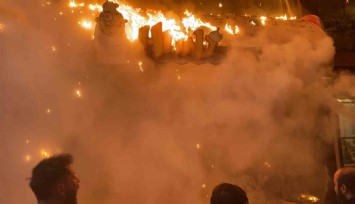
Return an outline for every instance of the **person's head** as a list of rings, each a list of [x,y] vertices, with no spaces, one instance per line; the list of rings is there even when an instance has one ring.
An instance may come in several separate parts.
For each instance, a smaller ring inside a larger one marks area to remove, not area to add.
[[[339,200],[342,201],[348,200],[354,197],[355,195],[355,168],[349,168],[342,168],[337,170],[334,175],[334,189]]]
[[[227,183],[223,183],[218,185],[213,189],[211,198],[210,200],[210,204],[248,204],[248,200],[246,192],[241,188],[239,186]]]
[[[76,196],[79,185],[80,180],[76,176],[72,168],[73,159],[72,155],[68,154],[59,154],[43,160],[33,168],[32,172],[32,176],[30,182],[30,186],[36,197],[38,201],[55,201],[59,203],[68,204],[76,204],[77,202]]]

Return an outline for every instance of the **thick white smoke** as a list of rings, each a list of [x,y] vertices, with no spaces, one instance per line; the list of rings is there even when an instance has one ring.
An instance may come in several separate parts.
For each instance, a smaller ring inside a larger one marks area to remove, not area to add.
[[[0,194],[0,203],[36,203],[26,181],[33,167],[41,158],[41,150],[50,153],[69,152],[74,154],[76,170],[81,180],[79,202],[91,204],[106,203],[208,203],[211,190],[217,183],[228,182],[239,184],[246,189],[252,203],[264,203],[264,196],[261,192],[263,183],[264,163],[268,162],[275,171],[279,171],[297,178],[307,177],[308,183],[294,183],[321,193],[323,186],[318,182],[325,182],[321,156],[325,144],[331,144],[336,130],[336,113],[341,110],[334,95],[345,92],[354,93],[353,77],[343,75],[333,83],[328,83],[324,76],[333,68],[328,63],[334,54],[334,49],[330,38],[311,41],[303,35],[290,35],[285,42],[274,44],[264,32],[252,37],[251,42],[260,44],[260,50],[254,52],[238,48],[242,41],[235,39],[227,42],[232,47],[221,64],[157,64],[140,55],[126,65],[106,66],[96,62],[91,39],[87,32],[82,31],[69,15],[57,16],[61,2],[53,2],[59,7],[51,6],[39,1],[29,4],[4,2],[0,4],[0,23],[4,25],[0,33]],[[143,72],[139,69],[138,61],[142,61]],[[137,47],[131,52],[142,53]]]

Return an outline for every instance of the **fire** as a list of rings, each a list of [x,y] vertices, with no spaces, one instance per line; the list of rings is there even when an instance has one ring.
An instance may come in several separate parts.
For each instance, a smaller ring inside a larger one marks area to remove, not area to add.
[[[297,18],[298,17],[294,16],[288,18],[286,14],[283,16],[274,17],[276,18],[274,19],[281,20],[285,20],[283,21],[292,20],[296,20]]]
[[[168,31],[172,38],[172,44],[175,48],[175,43],[180,40],[186,40],[192,32],[201,27],[207,28],[212,31],[217,29],[217,27],[208,22],[206,22],[197,17],[191,12],[186,10],[180,19],[165,16],[162,11],[152,10],[143,11],[139,8],[133,8],[127,3],[116,0],[111,0],[112,2],[120,4],[117,9],[127,21],[125,28],[126,36],[130,41],[134,41],[138,39],[139,29],[145,26],[151,27],[160,22],[162,23],[162,28],[163,32]],[[73,9],[75,8],[87,6],[89,13],[88,15],[92,16],[96,14],[96,15],[103,10],[101,5],[93,4],[78,3],[74,0],[69,0],[69,8]],[[89,20],[81,20],[78,24],[86,30],[94,31],[94,22]],[[233,27],[227,23],[224,28],[227,33],[234,35],[240,32],[238,26]],[[280,20],[296,20],[296,16],[290,17],[286,15],[276,17],[273,19]],[[268,18],[264,16],[260,16],[261,25],[265,25]],[[257,23],[254,21],[249,22],[256,27]],[[218,5],[221,9],[224,5],[220,3]],[[3,28],[0,23],[0,32]]]
[[[267,17],[263,16],[260,17],[260,18],[262,25],[265,25],[265,23],[267,19]]]
[[[102,6],[97,4],[89,4],[88,7],[91,11],[97,11],[101,12],[102,10]]]
[[[224,27],[227,32],[234,35],[234,34],[238,34],[240,31],[238,26],[236,25],[234,30],[233,31],[232,26],[227,23],[226,23],[225,27]]]
[[[186,17],[182,19],[182,24],[184,25],[186,33],[189,33],[189,31],[195,31],[197,28],[202,27],[206,27],[210,29],[211,30],[215,30],[218,28],[206,22],[203,22],[201,19],[197,18],[191,13],[187,10],[184,13],[184,14]]]
[[[83,7],[86,5],[83,3],[78,4],[74,1],[76,0],[70,0],[69,5],[70,8]]]

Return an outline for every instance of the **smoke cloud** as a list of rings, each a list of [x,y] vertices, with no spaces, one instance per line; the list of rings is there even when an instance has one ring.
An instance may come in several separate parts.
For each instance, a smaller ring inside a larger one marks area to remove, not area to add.
[[[326,173],[323,165],[326,149],[332,143],[337,127],[337,113],[345,111],[336,100],[335,95],[350,95],[355,93],[354,79],[351,75],[341,74],[333,81],[328,80],[332,69],[331,60],[334,54],[333,41],[328,37],[310,40],[307,35],[284,33],[280,42],[274,43],[264,31],[243,41],[233,38],[225,41],[231,48],[224,60],[219,65],[190,63],[181,65],[175,63],[157,64],[144,56],[139,48],[130,48],[124,52],[136,53],[125,65],[105,65],[95,60],[95,52],[91,35],[79,28],[77,23],[70,14],[57,15],[66,2],[55,1],[50,4],[40,1],[26,3],[18,1],[1,1],[0,6],[0,23],[4,25],[0,32],[0,150],[0,203],[36,203],[27,181],[32,169],[44,155],[70,151],[75,157],[75,168],[81,180],[79,202],[91,204],[106,203],[194,203],[207,203],[213,187],[222,182],[233,182],[246,189],[252,203],[265,203],[265,196],[262,192],[267,171],[280,172],[295,180],[288,180],[284,191],[296,191],[302,188],[320,196],[325,185]],[[259,44],[258,52],[242,49],[239,45],[248,43]],[[141,71],[138,61],[143,62]]]

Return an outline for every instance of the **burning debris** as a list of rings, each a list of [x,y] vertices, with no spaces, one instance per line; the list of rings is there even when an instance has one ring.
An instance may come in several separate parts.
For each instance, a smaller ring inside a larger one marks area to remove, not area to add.
[[[114,1],[106,1],[102,7],[96,4],[88,4],[89,11],[101,12],[96,19],[96,26],[94,38],[98,42],[99,52],[114,53],[101,47],[123,49],[128,45],[123,45],[126,38],[132,41],[138,40],[147,54],[154,59],[161,62],[178,61],[182,62],[206,60],[212,62],[220,62],[228,49],[228,41],[223,42],[221,37],[224,33],[231,36],[225,37],[229,39],[234,35],[241,35],[240,39],[247,37],[252,37],[261,32],[266,32],[273,38],[282,27],[285,30],[290,29],[289,35],[293,35],[304,32],[292,32],[292,30],[304,29],[309,30],[317,29],[308,24],[310,22],[322,28],[320,20],[310,16],[306,16],[298,21],[295,16],[288,17],[287,15],[273,17],[260,16],[262,17],[255,17],[246,15],[240,17],[236,16],[228,17],[228,21],[221,24],[225,20],[223,16],[217,16],[209,15],[205,16],[207,20],[202,20],[187,10],[185,11],[180,19],[166,17],[161,11],[153,10],[149,10],[144,13],[141,9],[136,9],[125,3]],[[92,22],[83,20],[78,23],[85,29],[91,30],[92,26]],[[86,5],[83,3],[77,3],[73,0],[70,0],[69,8],[81,8]],[[313,39],[309,40],[319,39],[324,33],[317,31]],[[280,39],[275,39],[276,44]],[[111,56],[117,56],[117,52]],[[223,31],[218,28],[224,28]],[[246,47],[253,47],[253,45]]]

